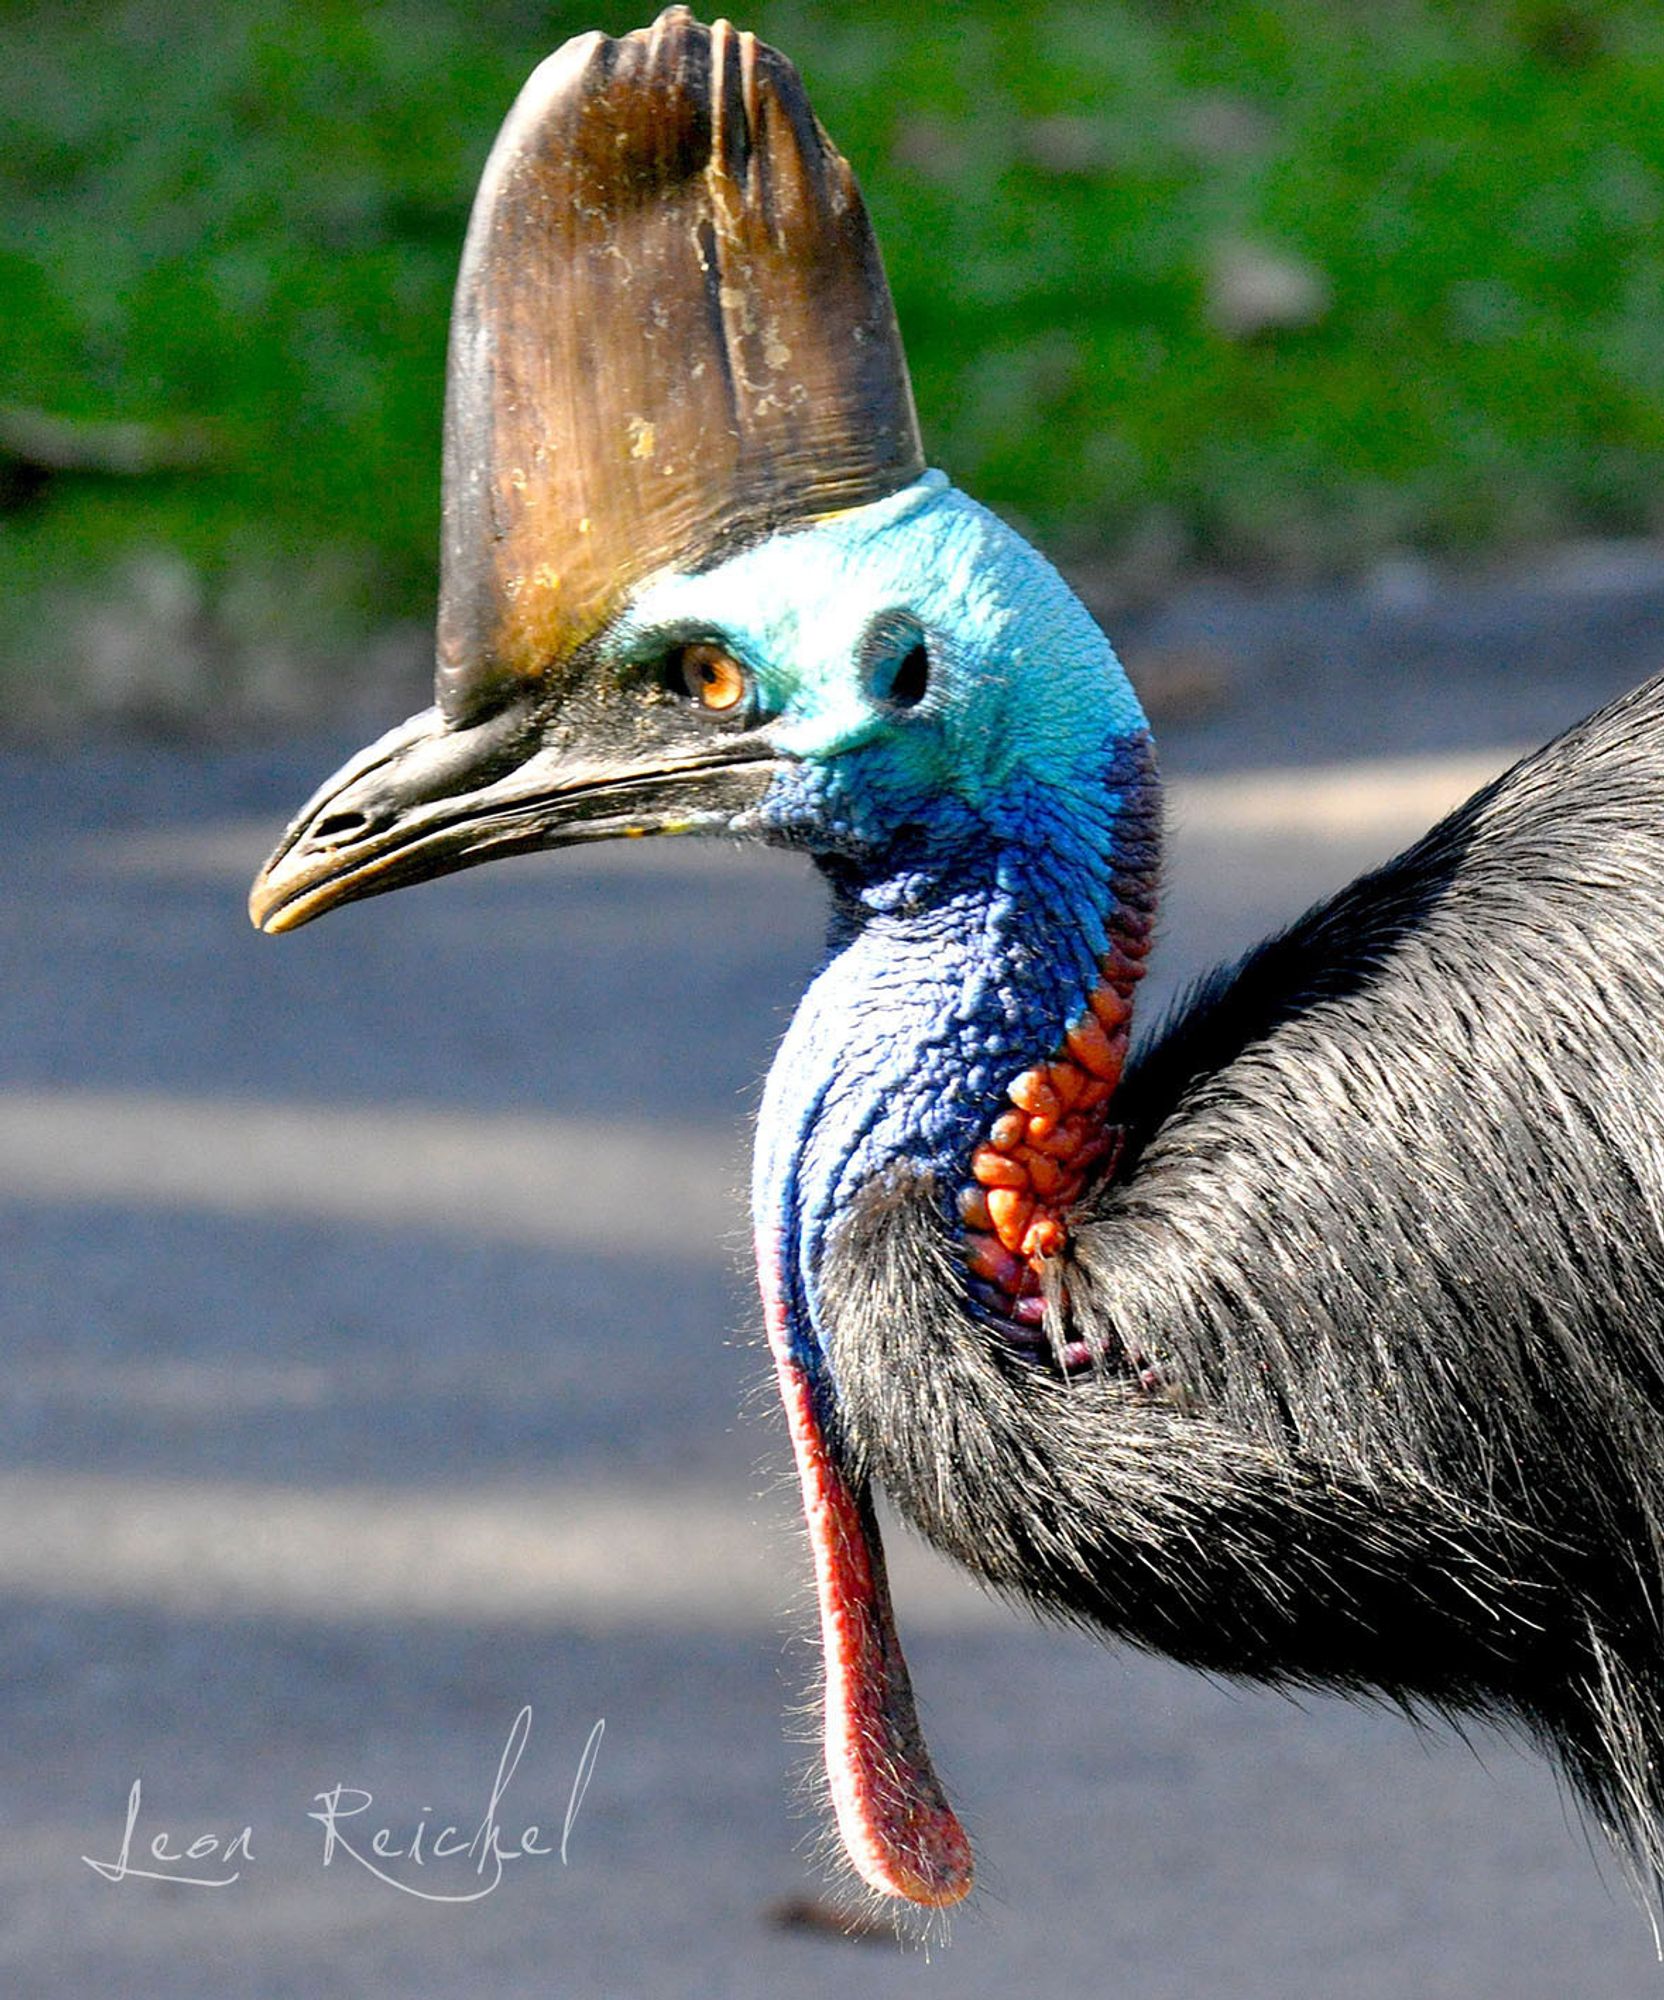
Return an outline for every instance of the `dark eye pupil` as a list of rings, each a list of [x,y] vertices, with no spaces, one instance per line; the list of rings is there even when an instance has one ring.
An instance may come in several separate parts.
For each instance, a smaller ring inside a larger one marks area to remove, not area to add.
[[[701,708],[713,714],[727,714],[737,710],[746,696],[749,684],[745,671],[734,658],[714,644],[696,642],[678,648],[667,657],[666,668],[667,682],[671,689],[697,701]]]
[[[928,686],[929,662],[925,645],[921,642],[910,649],[898,665],[890,688],[889,701],[893,706],[905,708],[915,705],[924,697]]]

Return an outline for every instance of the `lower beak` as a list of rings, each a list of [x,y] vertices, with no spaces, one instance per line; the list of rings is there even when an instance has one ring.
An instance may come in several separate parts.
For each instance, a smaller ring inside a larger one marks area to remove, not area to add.
[[[511,854],[617,837],[719,831],[759,801],[777,766],[772,751],[756,731],[688,741],[647,753],[593,754],[548,741],[535,718],[511,706],[473,728],[452,728],[437,709],[424,711],[364,750],[330,779],[303,809],[255,881],[248,903],[253,924],[267,933],[288,931],[343,903]]]

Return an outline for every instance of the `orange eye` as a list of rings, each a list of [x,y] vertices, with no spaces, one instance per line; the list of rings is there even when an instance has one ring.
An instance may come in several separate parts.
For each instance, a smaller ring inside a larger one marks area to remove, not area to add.
[[[681,680],[686,693],[710,713],[721,713],[733,710],[746,696],[748,683],[745,672],[738,662],[715,644],[695,643],[682,647],[678,658]]]

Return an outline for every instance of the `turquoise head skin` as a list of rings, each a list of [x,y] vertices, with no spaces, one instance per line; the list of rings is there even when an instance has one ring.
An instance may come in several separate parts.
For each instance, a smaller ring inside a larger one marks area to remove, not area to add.
[[[667,632],[719,640],[747,670],[785,769],[741,830],[814,853],[834,890],[830,958],[804,997],[770,1075],[759,1122],[752,1198],[758,1235],[781,1245],[778,1277],[798,1357],[813,1375],[825,1367],[814,1284],[824,1238],[857,1188],[899,1163],[934,1174],[946,1215],[1014,1075],[1055,1051],[1095,982],[1117,875],[1154,873],[1154,853],[1127,851],[1130,837],[1148,844],[1148,725],[1113,650],[1052,566],[993,515],[932,472],[893,497],[752,546],[701,575],[660,577],[642,593],[616,640],[623,653],[647,649]]]
[[[618,637],[624,649],[645,632],[680,626],[721,634],[755,678],[762,712],[777,718],[771,733],[782,753],[830,771],[843,766],[925,802],[953,797],[978,808],[1026,781],[1067,788],[1090,783],[1104,740],[1144,735],[1148,727],[1130,684],[1102,633],[1050,563],[993,514],[932,471],[885,500],[773,537],[698,575],[663,575],[640,595]],[[880,644],[868,648],[868,637],[886,616],[896,620],[892,665],[919,635],[931,642],[931,675],[924,699],[901,715],[886,703]]]

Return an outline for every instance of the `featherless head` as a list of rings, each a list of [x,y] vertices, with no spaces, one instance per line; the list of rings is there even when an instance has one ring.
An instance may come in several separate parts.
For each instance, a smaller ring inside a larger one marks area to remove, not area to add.
[[[665,663],[715,728],[762,731],[780,766],[762,802],[734,825],[823,854],[881,866],[898,833],[921,834],[945,842],[1025,816],[1048,789],[1070,795],[1083,814],[1102,809],[1105,747],[1145,731],[1137,700],[1101,634],[1049,564],[1012,531],[933,471],[895,496],[754,545],[705,573],[663,575],[644,588],[611,641],[622,665]]]
[[[1026,783],[1075,783],[1109,731],[1141,732],[1136,702],[1102,638],[1048,565],[1011,532],[924,469],[905,364],[881,260],[853,174],[818,124],[793,66],[753,37],[670,8],[648,31],[571,41],[529,80],[486,163],[459,275],[448,375],[436,705],[356,758],[310,802],[256,884],[250,909],[264,929],[287,930],[336,904],[512,852],[628,833],[748,830],[835,852],[963,807],[985,814],[1002,795],[1021,814]]]

